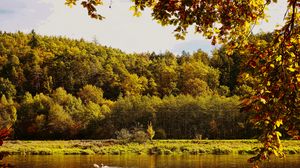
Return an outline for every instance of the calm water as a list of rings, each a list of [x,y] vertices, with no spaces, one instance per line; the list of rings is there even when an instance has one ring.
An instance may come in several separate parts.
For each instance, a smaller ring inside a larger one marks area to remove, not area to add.
[[[133,156],[135,155],[127,156],[93,156],[89,155],[83,156],[78,155],[56,156],[31,156],[11,156],[4,158],[5,163],[11,163],[15,165],[15,167],[26,168],[93,168],[93,164],[95,163],[99,165],[103,164],[115,167],[132,168],[251,168],[251,164],[247,163],[249,156],[233,155],[235,156],[227,155],[216,155],[180,156]],[[264,163],[263,166],[265,168],[300,168],[300,155],[293,155],[283,159],[275,159],[268,163]]]

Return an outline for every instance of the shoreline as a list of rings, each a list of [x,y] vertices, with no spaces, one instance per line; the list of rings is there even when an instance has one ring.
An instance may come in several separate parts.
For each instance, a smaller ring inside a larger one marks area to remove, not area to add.
[[[0,147],[0,152],[2,152],[11,155],[128,155],[132,154],[139,155],[204,155],[208,154],[213,155],[229,155],[233,154],[244,155],[256,155],[254,148],[262,146],[257,140],[154,140],[142,144],[134,143],[124,143],[123,141],[113,140],[47,140],[43,141],[31,140],[10,140],[4,141],[3,146]],[[300,154],[300,141],[296,140],[284,140],[282,142],[284,147],[284,151],[287,155],[292,154]]]

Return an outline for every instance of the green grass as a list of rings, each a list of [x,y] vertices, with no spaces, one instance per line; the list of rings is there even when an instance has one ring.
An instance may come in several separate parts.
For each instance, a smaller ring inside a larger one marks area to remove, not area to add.
[[[262,145],[255,140],[156,140],[142,144],[132,143],[125,144],[120,141],[114,140],[71,140],[69,141],[5,141],[3,145],[0,148],[0,152],[5,152],[10,154],[29,155],[52,155],[56,154],[69,155],[91,155],[95,154],[104,155],[121,155],[125,154],[150,155],[188,155],[211,154],[219,155],[230,154],[255,154],[253,148]],[[300,154],[300,141],[289,140],[287,141],[283,141],[284,150],[286,154]]]

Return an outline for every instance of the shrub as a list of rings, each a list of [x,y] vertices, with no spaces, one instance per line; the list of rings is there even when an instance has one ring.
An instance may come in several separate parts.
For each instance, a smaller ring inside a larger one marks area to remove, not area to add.
[[[212,150],[212,154],[220,155],[224,155],[232,153],[232,151],[230,149],[226,148],[221,148],[223,149],[219,148],[215,148]]]
[[[149,154],[152,155],[157,155],[155,154],[159,155],[163,154],[163,153],[162,149],[156,146],[149,149]]]
[[[152,141],[152,140],[155,135],[155,130],[154,132],[152,124],[153,123],[149,122],[147,130],[148,135],[151,141]]]
[[[125,142],[129,142],[131,140],[132,136],[132,134],[126,129],[121,129],[120,131],[116,131],[115,133],[117,137],[118,140],[121,140]]]
[[[166,139],[167,135],[166,137],[166,133],[165,130],[160,128],[161,129],[157,129],[155,133],[155,138],[158,139]]]
[[[144,131],[139,130],[134,132],[133,133],[132,140],[133,142],[144,143],[148,140],[148,136],[147,135]]]

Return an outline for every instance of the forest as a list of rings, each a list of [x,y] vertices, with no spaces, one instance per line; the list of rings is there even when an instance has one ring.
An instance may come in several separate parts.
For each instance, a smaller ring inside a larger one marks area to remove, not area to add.
[[[94,42],[87,42],[82,39],[78,40],[58,37],[41,36],[32,31],[29,35],[21,32],[13,33],[0,32],[0,101],[1,123],[12,126],[13,132],[11,139],[102,139],[117,138],[122,133],[144,133],[151,121],[155,133],[154,139],[233,139],[256,138],[259,131],[252,126],[248,119],[251,112],[241,111],[241,98],[254,94],[253,87],[257,80],[248,66],[251,53],[247,51],[235,51],[230,58],[226,54],[226,44],[212,52],[211,56],[200,50],[193,53],[182,52],[179,56],[167,51],[159,54],[153,53],[139,53],[127,54],[118,49],[103,46]],[[255,41],[262,49],[272,38],[272,33],[251,36],[250,40]]]

